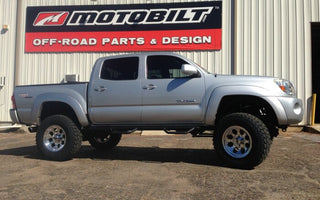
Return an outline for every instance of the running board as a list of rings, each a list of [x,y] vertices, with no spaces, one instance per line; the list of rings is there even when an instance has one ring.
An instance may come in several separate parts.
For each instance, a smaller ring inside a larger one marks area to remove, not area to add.
[[[164,131],[168,134],[186,134],[190,133],[196,129],[197,128],[192,128],[190,129],[185,131],[171,130],[164,129]]]

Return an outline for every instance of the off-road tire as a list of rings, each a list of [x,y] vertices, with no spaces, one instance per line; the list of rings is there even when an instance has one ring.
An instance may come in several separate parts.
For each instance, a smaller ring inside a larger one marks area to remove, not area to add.
[[[51,160],[62,161],[68,160],[72,159],[81,146],[82,140],[82,134],[79,129],[76,125],[71,119],[66,116],[62,115],[52,115],[43,120],[37,132],[36,137],[36,142],[38,150],[47,158]]]
[[[106,133],[105,137],[97,137],[93,136],[88,138],[89,142],[91,146],[98,150],[104,151],[105,150],[109,150],[115,147],[120,142],[122,135],[120,134],[108,134]]]
[[[227,115],[220,120],[219,121],[214,132],[213,142],[215,151],[218,155],[224,162],[226,164],[232,167],[246,169],[251,169],[260,164],[266,158],[271,146],[272,141],[269,134],[268,129],[264,123],[258,118],[250,114],[244,113],[233,113]]]

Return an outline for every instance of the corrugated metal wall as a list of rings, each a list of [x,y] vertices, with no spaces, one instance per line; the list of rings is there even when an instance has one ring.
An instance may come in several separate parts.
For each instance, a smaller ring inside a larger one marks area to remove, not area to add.
[[[311,72],[312,68],[311,61],[311,22],[319,21],[320,17],[320,4],[318,0],[237,0],[236,7],[236,74],[274,76],[288,79],[294,82],[297,88],[297,93],[298,97],[304,100],[304,104],[305,112],[303,124],[307,124],[309,120],[309,113],[310,107],[309,103],[312,91],[312,76]]]
[[[9,110],[11,106],[11,101],[10,99],[13,91],[14,79],[15,54],[16,28],[16,16],[15,14],[17,9],[16,5],[16,1],[0,0],[0,60],[0,85],[4,85],[0,90],[0,122],[7,122],[11,121],[9,114]],[[9,30],[3,29],[3,25],[9,25]]]
[[[91,68],[98,57],[113,55],[114,53],[24,53],[25,33],[25,24],[26,8],[29,6],[75,5],[89,5],[110,4],[157,3],[180,2],[185,2],[187,1],[159,0],[99,0],[95,1],[89,0],[37,0],[30,0],[26,1],[20,1],[21,5],[19,10],[20,16],[20,29],[22,34],[19,34],[18,39],[19,40],[18,45],[20,58],[17,67],[17,74],[16,85],[47,83],[57,83],[62,81],[65,74],[79,74],[80,81],[88,81],[91,73]],[[206,51],[184,52],[178,52],[193,60],[204,67],[215,73],[230,73],[230,62],[231,58],[228,56],[230,51],[230,46],[228,38],[230,38],[230,17],[230,8],[229,1],[224,1],[223,6],[223,20],[222,31],[223,29],[223,42],[221,51]]]
[[[320,21],[320,0],[223,0],[222,33],[222,50],[216,51],[177,52],[195,61],[213,73],[229,74],[233,71],[235,74],[276,76],[292,80],[297,86],[298,97],[304,99],[305,113],[303,124],[309,123],[309,105],[311,93],[311,33],[310,22]],[[91,68],[95,61],[99,57],[112,55],[120,53],[24,53],[25,34],[26,8],[30,6],[75,5],[120,4],[189,2],[198,0],[94,0],[5,0],[0,0],[0,25],[8,23],[10,27],[9,31],[0,35],[0,45],[1,49],[0,60],[0,76],[6,76],[6,86],[0,90],[0,122],[9,120],[8,110],[11,105],[10,101],[13,85],[13,74],[15,69],[15,85],[57,83],[61,82],[66,74],[79,74],[80,81],[88,81],[90,76]],[[230,4],[234,1],[236,5],[235,10],[235,49],[232,49],[232,9]],[[11,13],[17,13],[17,40],[15,41],[16,16]],[[233,55],[235,55],[235,68],[232,68]]]

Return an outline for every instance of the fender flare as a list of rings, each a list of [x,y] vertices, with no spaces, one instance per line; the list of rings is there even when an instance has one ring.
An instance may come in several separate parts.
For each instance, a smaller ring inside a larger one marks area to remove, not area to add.
[[[36,98],[32,107],[31,114],[31,120],[37,122],[38,126],[40,123],[40,117],[44,103],[51,102],[59,102],[64,103],[70,106],[73,110],[76,115],[78,120],[82,127],[83,126],[88,126],[89,122],[87,118],[87,113],[86,109],[87,105],[85,101],[81,95],[75,92],[71,91],[68,91],[71,93],[45,93],[40,95]]]
[[[235,85],[231,86],[223,86],[215,88],[212,92],[209,98],[209,100],[207,108],[205,115],[205,123],[209,125],[215,125],[216,116],[223,97],[228,96],[253,96],[259,98],[260,98],[268,103],[271,107],[276,115],[278,119],[278,123],[281,124],[286,124],[287,120],[286,112],[285,111],[280,101],[269,91],[263,88],[254,86],[240,85]]]

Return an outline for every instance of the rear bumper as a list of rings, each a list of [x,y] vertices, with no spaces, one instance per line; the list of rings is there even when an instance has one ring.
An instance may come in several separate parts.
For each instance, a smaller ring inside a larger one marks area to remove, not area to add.
[[[10,116],[13,122],[19,124],[20,124],[20,121],[18,116],[17,111],[16,109],[10,109]]]

